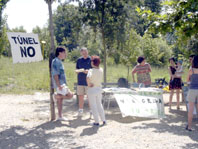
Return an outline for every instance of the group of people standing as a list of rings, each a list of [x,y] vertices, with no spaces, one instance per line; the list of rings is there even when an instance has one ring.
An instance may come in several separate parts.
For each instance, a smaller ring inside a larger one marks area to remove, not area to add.
[[[95,121],[92,125],[99,126],[99,117],[102,121],[102,125],[106,124],[104,109],[102,105],[102,86],[103,70],[100,66],[100,56],[89,56],[87,48],[81,48],[80,52],[82,56],[77,60],[76,67],[77,79],[78,83],[77,88],[77,94],[79,102],[79,106],[78,115],[83,115],[84,95],[87,95],[89,103],[90,111],[93,115]],[[52,69],[52,79],[53,87],[57,90],[56,94],[54,94],[54,98],[57,102],[58,114],[58,120],[68,120],[62,116],[62,105],[63,99],[70,99],[73,97],[73,93],[69,89],[67,86],[67,83],[63,65],[62,62],[66,57],[67,53],[65,47],[56,47],[56,57],[53,59],[51,67]],[[187,100],[189,101],[188,118],[188,124],[185,129],[192,132],[192,122],[194,106],[195,103],[198,99],[198,56],[191,55],[190,58],[191,66],[188,73],[187,82],[189,86],[189,92],[188,90]],[[183,73],[182,62],[180,59],[176,64],[175,58],[170,58],[169,61],[170,65],[168,68],[170,76],[169,89],[170,89],[169,106],[170,110],[171,108],[173,95],[176,90],[177,105],[177,109],[180,109],[180,92],[182,88],[182,75]],[[138,64],[133,68],[132,72],[132,76],[133,82],[136,82],[134,75],[137,74],[137,84],[143,84],[144,87],[151,87],[151,81],[150,72],[152,71],[150,64],[148,64],[143,56],[139,56],[137,60]]]
[[[185,130],[192,131],[192,125],[193,113],[195,106],[195,102],[197,103],[198,97],[198,56],[192,55],[190,55],[189,59],[190,63],[190,67],[187,75],[187,79],[186,81],[188,86],[188,90],[187,97],[185,97],[188,102],[188,123]],[[170,110],[171,108],[173,95],[174,93],[174,91],[176,91],[177,105],[177,109],[180,109],[180,90],[181,90],[183,85],[182,80],[183,69],[182,66],[182,61],[178,61],[177,64],[174,58],[170,58],[169,60],[170,64],[169,69],[170,78],[169,87],[170,91],[169,106]],[[195,109],[198,109],[198,104],[197,104],[197,108]],[[197,115],[197,110],[196,113]]]
[[[81,48],[80,53],[81,53],[81,57],[77,59],[76,67],[77,79],[78,83],[77,88],[77,94],[79,102],[79,107],[78,114],[80,117],[83,113],[84,99],[84,95],[88,96],[90,111],[95,121],[93,124],[95,126],[99,126],[99,116],[102,121],[102,125],[105,125],[106,123],[105,115],[104,110],[102,104],[102,86],[103,74],[103,70],[100,66],[100,57],[98,56],[90,56],[89,57],[87,48]],[[73,97],[73,93],[71,92],[67,86],[66,76],[64,71],[64,67],[62,63],[62,62],[66,57],[67,53],[65,47],[57,47],[56,50],[56,57],[53,59],[51,67],[52,69],[52,80],[53,86],[56,90],[56,93],[54,94],[54,98],[57,102],[58,114],[58,119],[56,120],[67,120],[67,118],[63,117],[62,114],[62,105],[63,99],[70,99]]]
[[[189,59],[190,61],[190,66],[186,81],[188,86],[188,93],[186,99],[187,100],[189,104],[188,109],[188,125],[186,126],[186,130],[191,131],[192,131],[192,126],[193,112],[195,107],[195,103],[197,103],[198,101],[198,56],[194,55],[190,55]],[[184,72],[182,65],[182,60],[178,60],[176,63],[175,57],[174,59],[173,57],[169,59],[170,66],[168,68],[170,77],[169,86],[170,93],[169,100],[169,108],[171,109],[172,104],[172,100],[174,92],[176,92],[177,105],[177,109],[180,109],[180,93],[182,89],[183,83],[182,79],[182,75]],[[151,69],[150,65],[147,63],[144,57],[140,56],[137,60],[138,64],[133,68],[132,72],[132,76],[133,82],[136,82],[134,76],[135,73],[137,73],[137,83],[139,84],[143,84],[145,88],[146,87],[150,87],[151,83],[151,79],[150,75]],[[196,104],[197,106],[196,110],[197,108],[198,110],[198,104]]]

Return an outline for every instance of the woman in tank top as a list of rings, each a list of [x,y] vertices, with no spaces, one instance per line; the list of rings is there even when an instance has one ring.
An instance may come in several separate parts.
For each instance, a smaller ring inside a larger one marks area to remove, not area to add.
[[[188,117],[188,125],[186,126],[186,130],[191,131],[192,131],[192,122],[194,107],[195,101],[197,101],[198,99],[198,56],[195,56],[193,59],[192,64],[192,68],[189,70],[187,78],[187,82],[190,82],[189,89],[188,93],[187,98],[189,102]]]
[[[150,75],[151,71],[151,67],[149,63],[146,63],[146,58],[145,60],[144,56],[139,56],[137,60],[138,64],[133,68],[132,73],[132,78],[134,83],[136,82],[135,79],[134,75],[135,75],[136,72],[137,76],[137,83],[139,84],[143,84],[145,88],[146,87],[150,87],[151,85],[151,79]]]
[[[175,60],[173,57],[169,59],[170,66],[168,67],[170,76],[169,89],[170,89],[169,104],[169,108],[171,109],[173,95],[174,93],[174,91],[176,91],[177,105],[177,109],[180,109],[180,91],[182,87],[181,76],[177,76],[176,65]]]

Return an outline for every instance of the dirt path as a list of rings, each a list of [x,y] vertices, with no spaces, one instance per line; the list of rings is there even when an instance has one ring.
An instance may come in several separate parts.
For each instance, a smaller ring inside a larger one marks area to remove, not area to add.
[[[152,119],[129,117],[122,118],[122,117],[116,103],[112,103],[110,109],[106,111],[107,125],[102,127],[93,127],[90,125],[93,121],[89,115],[87,104],[85,106],[85,113],[82,118],[77,116],[77,106],[75,100],[64,101],[64,105],[63,114],[70,120],[66,122],[55,121],[51,123],[49,120],[49,93],[36,93],[33,95],[0,95],[0,149],[8,149],[39,148],[46,149],[50,148],[54,149],[71,148],[77,148],[79,149],[84,148],[93,149],[116,148],[142,149],[146,148],[153,149],[157,149],[161,148],[166,149],[198,149],[198,125],[196,120],[194,126],[195,130],[192,132],[187,132],[184,128],[186,124],[186,109],[184,104],[181,110],[175,110],[175,106],[171,112],[165,106],[166,118],[162,119]],[[166,94],[163,99],[167,102],[168,98]]]

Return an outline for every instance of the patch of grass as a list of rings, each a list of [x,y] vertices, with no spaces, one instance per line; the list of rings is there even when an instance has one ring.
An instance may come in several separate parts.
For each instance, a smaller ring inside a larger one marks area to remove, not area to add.
[[[0,93],[8,93],[27,94],[31,94],[35,92],[36,91],[44,92],[49,91],[50,78],[49,77],[49,65],[47,60],[39,62],[29,63],[23,63],[13,64],[11,58],[1,57],[0,60]],[[73,86],[73,83],[76,82],[76,75],[74,71],[75,67],[75,64],[70,62],[64,62],[65,69],[66,71],[67,79],[69,86]]]
[[[13,64],[11,58],[4,57],[0,57],[0,93],[15,94],[31,94],[35,92],[35,91],[44,92],[49,92],[49,86],[50,82],[49,75],[49,67],[48,60],[37,62],[31,63]],[[128,75],[129,82],[132,82],[132,78],[131,73],[132,68],[133,67],[129,68],[129,77],[128,74],[128,69],[126,66],[122,65],[110,65],[112,66],[107,66],[107,82],[117,82],[119,78],[124,77],[126,79]],[[65,69],[67,80],[68,85],[71,90],[73,90],[73,84],[78,81],[77,80],[77,76],[75,72],[75,68],[76,64],[67,60],[63,62]],[[165,77],[167,82],[169,80],[168,67],[160,68],[158,68],[152,67],[152,71],[151,75],[153,83],[156,78],[163,78]],[[186,69],[184,76],[183,74],[184,81],[186,81],[186,77],[187,71]]]

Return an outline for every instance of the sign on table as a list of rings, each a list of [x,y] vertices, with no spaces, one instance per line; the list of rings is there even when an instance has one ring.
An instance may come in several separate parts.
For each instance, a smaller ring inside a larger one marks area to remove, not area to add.
[[[11,49],[12,53],[13,63],[26,63],[39,61],[43,60],[43,56],[42,55],[39,41],[38,36],[37,34],[26,33],[14,32],[7,32],[8,38],[11,45]]]
[[[162,118],[165,116],[164,111],[164,104],[163,100],[162,91],[157,89],[147,88],[142,88],[136,91],[132,91],[131,89],[117,88],[118,89],[113,88],[115,89],[108,89],[104,91],[108,92],[112,92],[118,104],[121,111],[123,117],[128,116],[146,117],[151,118]]]

